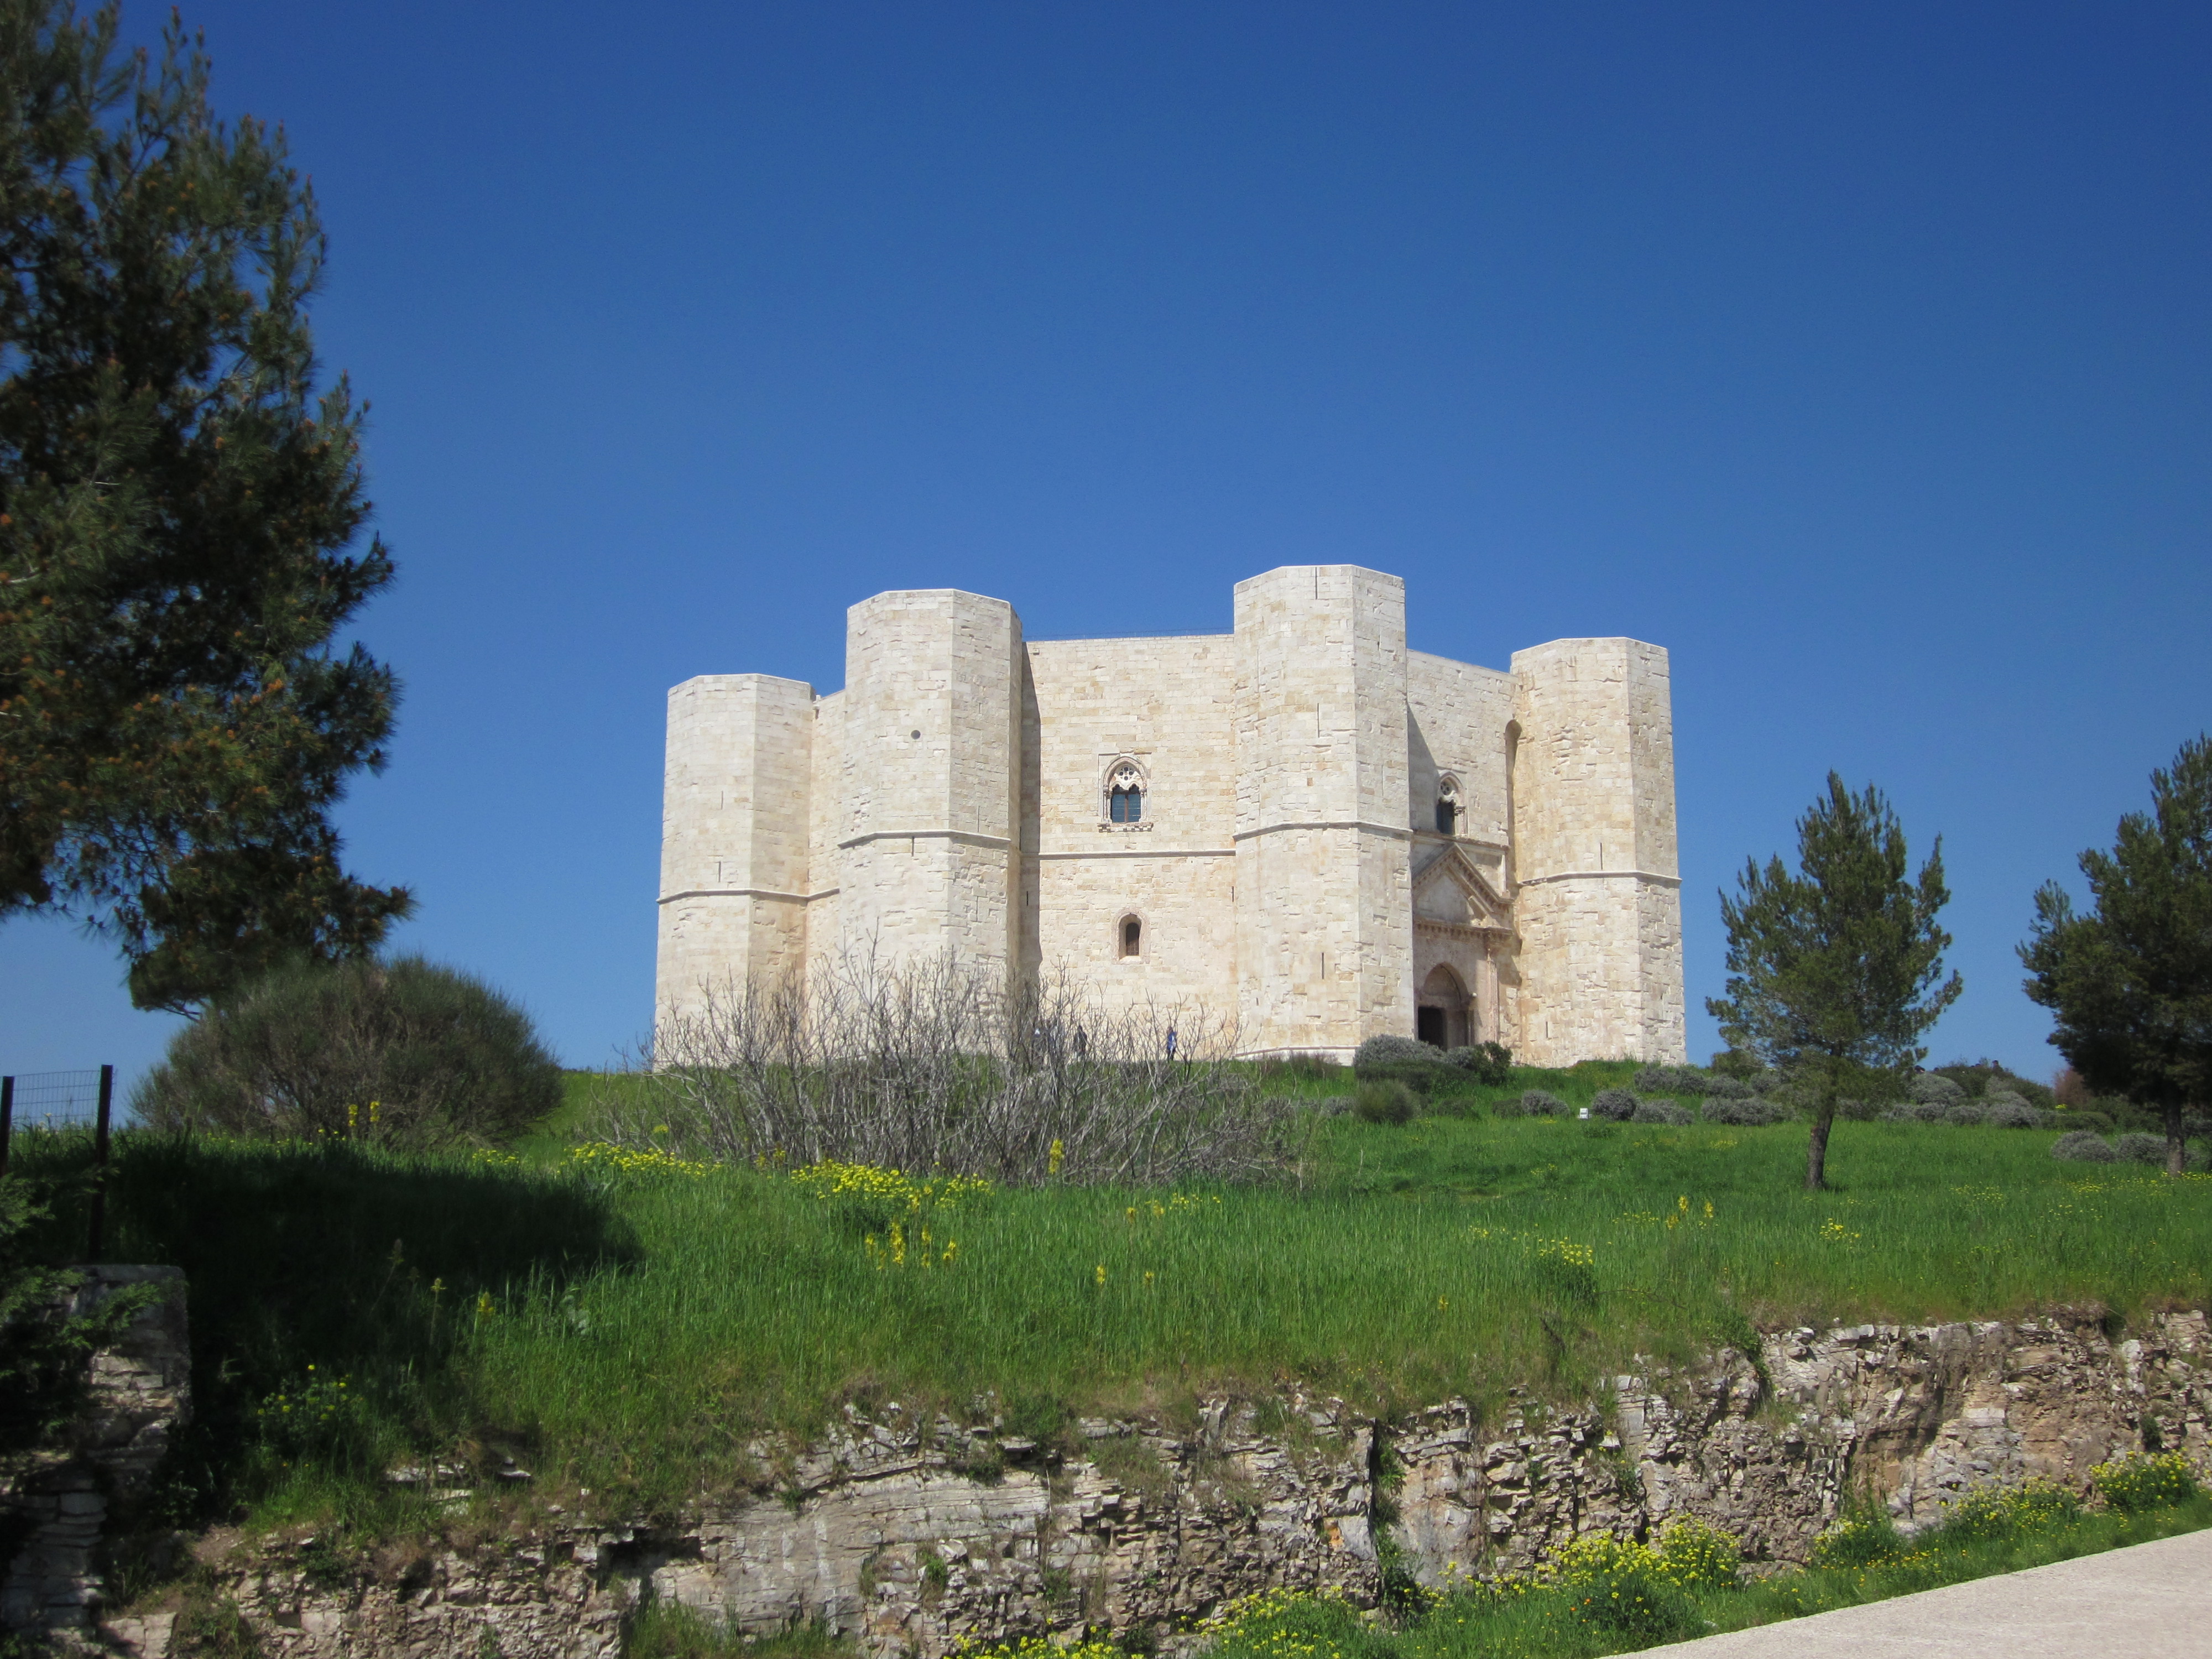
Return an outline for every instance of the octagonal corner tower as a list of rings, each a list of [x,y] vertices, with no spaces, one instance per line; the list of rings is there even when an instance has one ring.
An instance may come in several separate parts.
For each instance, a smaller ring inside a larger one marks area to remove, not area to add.
[[[842,690],[761,674],[702,676],[670,692],[657,997],[659,1020],[699,1008],[713,988],[775,981],[860,955],[882,966],[948,959],[993,975],[1071,975],[1106,1006],[1191,1030],[1225,1021],[1239,1053],[1350,1054],[1369,1036],[1413,1035],[1445,1046],[1499,1040],[1532,1063],[1683,1057],[1683,1002],[1668,653],[1632,639],[1561,640],[1516,653],[1508,672],[1407,649],[1405,584],[1353,565],[1285,566],[1237,584],[1230,634],[1031,641],[1006,602],[950,589],[883,592],[849,608]]]

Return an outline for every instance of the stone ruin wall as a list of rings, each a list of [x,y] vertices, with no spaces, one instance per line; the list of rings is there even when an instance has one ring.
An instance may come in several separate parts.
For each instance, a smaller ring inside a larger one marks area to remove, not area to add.
[[[1729,1352],[1680,1373],[1649,1367],[1616,1379],[1604,1405],[1564,1409],[1516,1394],[1488,1416],[1454,1401],[1379,1422],[1316,1395],[1202,1401],[1194,1420],[1084,1419],[1072,1449],[1038,1445],[996,1426],[922,1421],[890,1405],[802,1448],[752,1447],[775,1486],[672,1522],[548,1525],[529,1535],[391,1549],[337,1571],[289,1538],[200,1553],[274,1658],[616,1659],[624,1621],[648,1595],[762,1635],[815,1622],[855,1638],[871,1659],[939,1659],[964,1638],[1148,1632],[1168,1652],[1191,1646],[1196,1625],[1237,1596],[1267,1588],[1335,1589],[1373,1606],[1386,1553],[1422,1584],[1532,1565],[1581,1534],[1644,1537],[1676,1515],[1698,1516],[1738,1536],[1753,1568],[1800,1563],[1850,1496],[1870,1494],[1909,1529],[1935,1522],[1960,1494],[2046,1478],[2085,1493],[2095,1464],[2150,1444],[2180,1452],[2212,1480],[2212,1341],[2203,1311],[2162,1315],[2126,1340],[2108,1340],[2094,1310],[2012,1322],[1786,1330],[1765,1335],[1759,1364]],[[141,1659],[167,1655],[174,1615],[158,1607],[106,1613],[88,1542],[104,1506],[97,1480],[69,1486],[51,1469],[38,1503],[73,1490],[94,1496],[60,1537],[61,1505],[6,1580],[16,1619],[27,1582],[52,1622]],[[116,1447],[157,1448],[184,1405],[173,1373],[143,1353],[101,1374],[135,1405],[107,1414]],[[1386,1444],[1402,1477],[1380,1480]],[[20,1479],[0,1504],[25,1502]]]

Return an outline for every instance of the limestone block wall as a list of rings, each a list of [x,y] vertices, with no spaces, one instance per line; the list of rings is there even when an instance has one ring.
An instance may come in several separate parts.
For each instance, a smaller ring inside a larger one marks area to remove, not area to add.
[[[945,955],[983,972],[1011,969],[1017,957],[1020,624],[1007,603],[949,589],[884,592],[849,608],[843,721],[837,910],[840,949],[889,968]]]
[[[1407,678],[1410,852],[1416,890],[1413,987],[1420,1001],[1436,966],[1449,967],[1468,1000],[1467,1021],[1447,1027],[1455,1041],[1501,1041],[1516,1048],[1520,1038],[1514,1018],[1514,935],[1510,927],[1484,931],[1473,908],[1447,884],[1431,882],[1425,895],[1420,876],[1451,847],[1463,854],[1501,900],[1510,894],[1511,809],[1505,732],[1515,711],[1516,684],[1511,674],[1409,650]],[[1445,779],[1456,782],[1457,815],[1452,836],[1437,830],[1436,806]]]
[[[1448,773],[1459,781],[1464,818],[1459,836],[1502,849],[1511,836],[1505,731],[1515,713],[1516,686],[1511,674],[1418,652],[1407,653],[1408,823],[1416,833],[1433,833],[1438,781]]]
[[[1662,648],[1627,639],[1560,641],[1514,654],[1517,690],[1511,787],[1522,1058],[1534,1065],[1569,1064],[1580,1058],[1626,1056],[1678,1063],[1685,1055],[1668,657]]]
[[[1412,949],[1403,584],[1401,579],[1351,566],[1287,567],[1238,583],[1234,594],[1239,669],[1236,694],[1237,975],[1241,1043],[1247,1052],[1322,1051],[1346,1054],[1370,1034],[1412,1030]]]
[[[848,611],[847,687],[827,696],[771,675],[702,676],[671,692],[657,993],[663,1013],[696,1004],[702,984],[758,981],[870,957],[884,966],[948,957],[987,972],[1076,975],[1115,1007],[1208,1012],[1234,1026],[1243,1053],[1351,1052],[1366,1036],[1415,1031],[1415,1007],[1448,1004],[1447,1041],[1500,1039],[1535,1064],[1599,1056],[1681,1057],[1683,1007],[1668,654],[1633,640],[1565,640],[1516,654],[1510,674],[1406,649],[1403,582],[1350,565],[1280,568],[1237,585],[1231,635],[1029,642],[1006,602],[948,590],[880,593]],[[1146,793],[1141,820],[1116,825],[1104,810],[1111,775],[1126,765]],[[1458,793],[1453,832],[1437,830],[1437,798],[1448,778]],[[1124,954],[1121,924],[1138,921],[1141,948]]]
[[[669,693],[655,1005],[662,1015],[696,1007],[707,987],[781,975],[798,965],[805,951],[808,884],[807,830],[812,782],[811,745],[815,726],[811,688],[800,682],[759,674],[697,676]]]
[[[812,777],[808,828],[809,882],[805,953],[805,969],[811,975],[820,970],[839,948],[840,842],[846,819],[842,799],[845,694],[842,690],[817,696],[813,707]]]
[[[1237,659],[1234,635],[1035,641],[1027,647],[1034,694],[1035,957],[1044,973],[1066,971],[1086,981],[1109,1006],[1160,1012],[1227,1019],[1233,1014],[1235,763],[1233,714]],[[1135,765],[1145,788],[1143,815],[1136,824],[1111,823],[1104,806],[1111,773],[1124,761]],[[1121,955],[1121,922],[1133,915],[1141,927],[1139,955]]]

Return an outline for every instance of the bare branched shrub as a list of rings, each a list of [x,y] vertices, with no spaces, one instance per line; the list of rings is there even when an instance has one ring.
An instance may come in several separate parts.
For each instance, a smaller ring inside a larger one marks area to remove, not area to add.
[[[658,1146],[726,1161],[781,1158],[795,1165],[828,1159],[988,1177],[1000,1182],[1157,1184],[1194,1176],[1245,1181],[1273,1173],[1286,1159],[1296,1107],[1222,1062],[1234,1052],[1234,1031],[1201,1012],[1106,1008],[1073,978],[1056,975],[1037,988],[1009,990],[945,961],[889,972],[848,958],[807,979],[722,987],[693,1012],[664,1018],[649,1066],[609,1103],[602,1132],[627,1144]]]

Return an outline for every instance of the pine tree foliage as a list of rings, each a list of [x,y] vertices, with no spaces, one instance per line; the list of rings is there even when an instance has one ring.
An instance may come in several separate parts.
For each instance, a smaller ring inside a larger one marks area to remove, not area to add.
[[[1952,940],[1935,918],[1949,896],[1943,880],[1940,837],[1917,877],[1909,876],[1908,848],[1901,825],[1883,794],[1871,785],[1856,795],[1832,771],[1826,794],[1797,823],[1800,869],[1793,874],[1777,856],[1764,867],[1747,860],[1735,896],[1721,896],[1729,941],[1727,995],[1706,1002],[1730,1048],[1750,1054],[1789,1076],[1813,1117],[1806,1185],[1824,1186],[1826,1144],[1838,1106],[1848,1097],[1902,1091],[1904,1075],[1925,1058],[1918,1040],[1962,991],[1959,976],[1943,975],[1942,956]]]
[[[2212,1100],[2212,740],[2202,736],[2183,746],[2171,769],[2153,772],[2153,811],[2124,816],[2112,851],[2086,850],[2078,860],[2093,898],[2088,913],[2076,913],[2069,896],[2054,881],[2038,890],[2032,937],[2021,947],[2028,996],[2057,1016],[2051,1041],[2095,1093],[2125,1097],[2160,1113],[2166,1122],[2166,1168],[2177,1176],[2185,1170],[2185,1114]]]
[[[358,452],[362,414],[343,377],[319,394],[306,306],[319,279],[325,245],[311,191],[287,163],[281,132],[213,117],[204,52],[173,17],[160,58],[118,51],[116,7],[80,18],[70,0],[0,0],[0,915],[47,908],[79,916],[121,941],[137,1004],[189,1010],[279,958],[359,957],[410,906],[406,891],[365,885],[344,873],[329,813],[350,773],[381,766],[398,691],[392,672],[335,634],[392,575],[382,543],[349,551],[368,514]]]

